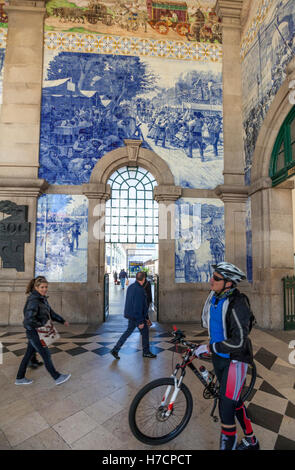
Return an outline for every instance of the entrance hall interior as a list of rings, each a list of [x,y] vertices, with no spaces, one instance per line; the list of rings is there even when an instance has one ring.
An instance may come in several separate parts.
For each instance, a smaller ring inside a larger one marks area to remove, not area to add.
[[[105,271],[109,276],[109,315],[119,314],[123,314],[126,289],[127,287],[124,282],[124,287],[121,285],[119,276],[122,269],[127,273],[128,279],[128,284],[135,282],[136,273],[144,270],[147,274],[147,278],[151,284],[153,301],[154,303],[154,279],[158,272],[158,244],[136,244],[106,243],[106,266]],[[152,303],[150,314],[150,318],[156,320],[153,318],[154,310],[154,306]]]

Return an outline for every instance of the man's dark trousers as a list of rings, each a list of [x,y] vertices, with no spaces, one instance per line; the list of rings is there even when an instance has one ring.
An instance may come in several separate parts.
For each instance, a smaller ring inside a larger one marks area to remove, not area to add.
[[[117,343],[113,349],[113,351],[118,352],[128,338],[133,332],[134,330],[137,326],[136,322],[132,319],[128,319],[128,326],[126,330],[120,338]],[[144,323],[144,327],[138,331],[140,331],[142,338],[142,342],[143,354],[145,354],[149,353],[149,329],[145,321]]]

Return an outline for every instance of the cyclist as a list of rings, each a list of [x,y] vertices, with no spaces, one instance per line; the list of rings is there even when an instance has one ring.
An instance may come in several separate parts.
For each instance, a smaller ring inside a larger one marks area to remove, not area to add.
[[[248,364],[252,362],[253,358],[252,346],[248,336],[253,316],[246,296],[239,291],[236,287],[238,283],[246,278],[245,274],[237,267],[227,262],[221,262],[213,266],[214,272],[210,280],[211,291],[205,303],[202,314],[202,326],[209,329],[210,344],[201,345],[196,351],[197,356],[205,352],[212,352],[213,365],[220,387],[219,411],[221,423],[220,450],[259,450],[259,443],[253,432],[252,426],[244,404],[239,397],[246,377]],[[237,418],[244,432],[245,436],[237,447],[237,434],[235,418]]]

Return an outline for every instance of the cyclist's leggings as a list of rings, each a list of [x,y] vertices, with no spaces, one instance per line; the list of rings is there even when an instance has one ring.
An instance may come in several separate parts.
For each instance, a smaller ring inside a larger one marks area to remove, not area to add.
[[[235,361],[213,354],[213,363],[215,372],[220,385],[219,413],[222,424],[230,426],[235,426],[235,418],[236,416],[241,426],[246,434],[251,434],[252,430],[251,422],[247,415],[246,409],[240,398],[241,391],[246,378],[248,364],[241,362]]]

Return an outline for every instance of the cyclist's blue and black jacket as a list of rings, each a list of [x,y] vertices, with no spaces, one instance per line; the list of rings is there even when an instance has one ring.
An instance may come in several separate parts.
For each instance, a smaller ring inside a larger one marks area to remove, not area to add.
[[[208,297],[205,303],[202,314],[202,327],[208,328],[210,339],[210,350],[217,355],[226,358],[246,363],[252,363],[253,359],[253,355],[251,342],[248,336],[251,323],[252,313],[246,296],[240,292],[236,287],[218,296],[213,290]]]

